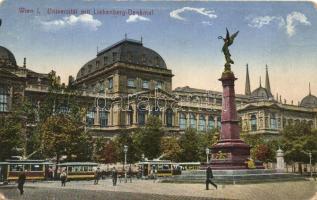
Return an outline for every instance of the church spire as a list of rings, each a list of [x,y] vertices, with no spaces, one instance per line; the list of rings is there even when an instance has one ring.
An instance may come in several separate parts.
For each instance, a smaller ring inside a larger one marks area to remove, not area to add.
[[[311,95],[311,90],[310,81],[309,84],[309,95]]]
[[[269,92],[267,93],[271,93],[270,83],[269,78],[268,70],[268,66],[266,64],[266,76],[265,85],[265,89]]]
[[[259,83],[259,87],[262,87],[261,81],[261,77],[260,75]]]
[[[251,95],[250,83],[249,72],[248,68],[248,64],[246,64],[246,76],[245,91],[245,95]]]

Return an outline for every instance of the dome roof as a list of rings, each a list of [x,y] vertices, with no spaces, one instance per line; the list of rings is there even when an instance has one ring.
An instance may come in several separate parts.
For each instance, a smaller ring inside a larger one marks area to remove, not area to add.
[[[260,87],[256,89],[253,92],[252,90],[251,97],[255,97],[268,99],[273,97],[273,96],[270,92],[269,93],[265,87],[264,89],[261,85]]]
[[[95,71],[109,66],[114,63],[119,62],[123,62],[128,63],[148,66],[153,67],[163,68],[167,69],[166,64],[162,57],[156,52],[154,50],[147,48],[143,46],[142,42],[134,40],[129,39],[125,39],[120,41],[105,49],[97,53],[97,57],[93,59],[88,62],[81,68],[77,74],[77,79],[94,72]]]
[[[310,94],[308,95],[302,99],[301,104],[300,102],[300,106],[307,107],[317,107],[317,97],[313,95]]]
[[[6,48],[1,46],[0,47],[0,66],[8,67],[9,66],[16,67],[16,60],[12,52]]]

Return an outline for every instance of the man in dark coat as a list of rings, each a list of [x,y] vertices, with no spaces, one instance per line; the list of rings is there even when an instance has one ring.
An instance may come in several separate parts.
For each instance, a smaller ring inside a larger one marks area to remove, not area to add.
[[[217,185],[212,181],[213,175],[211,167],[207,167],[206,174],[206,190],[209,190],[209,183],[212,184],[217,190]]]
[[[112,174],[113,187],[114,186],[116,186],[117,182],[117,175],[118,175],[117,171],[115,167],[113,167]]]
[[[18,188],[20,192],[20,195],[23,195],[24,191],[23,189],[26,178],[26,173],[22,171],[21,172],[19,175],[18,180]]]
[[[101,176],[101,172],[99,166],[95,172],[95,175],[94,179],[95,177],[94,184],[97,185]]]

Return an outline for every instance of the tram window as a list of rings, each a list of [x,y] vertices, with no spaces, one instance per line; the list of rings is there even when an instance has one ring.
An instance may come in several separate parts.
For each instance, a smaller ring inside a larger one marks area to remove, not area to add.
[[[84,167],[83,171],[88,171],[88,166],[84,166],[83,169]]]
[[[10,171],[15,172],[24,170],[23,169],[23,165],[13,164],[14,165],[10,165]]]
[[[24,166],[24,170],[30,171],[30,165],[29,164],[25,164]]]
[[[31,166],[31,171],[43,171],[43,165],[33,164]]]
[[[92,166],[88,166],[88,171],[92,171]]]
[[[68,168],[69,173],[70,172],[72,172],[72,167],[70,165]]]

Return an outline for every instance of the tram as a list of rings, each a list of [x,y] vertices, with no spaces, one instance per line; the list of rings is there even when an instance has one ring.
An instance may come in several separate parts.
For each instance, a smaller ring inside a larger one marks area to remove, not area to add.
[[[153,175],[154,171],[156,172],[156,176],[161,177],[172,176],[173,170],[173,164],[171,161],[167,160],[145,160],[147,161],[139,162],[138,164],[143,176],[145,177],[149,177]]]
[[[66,163],[61,163],[57,165],[59,169],[59,174],[63,171],[65,170],[67,177],[68,180],[89,179],[94,179],[95,172],[94,172],[98,165],[98,163],[90,162],[64,162]]]
[[[26,180],[43,180],[47,178],[48,176],[48,169],[54,165],[50,162],[45,160],[6,160],[6,162],[0,162],[0,180],[5,181],[17,181],[19,175],[23,170],[26,174]]]
[[[199,170],[200,168],[201,163],[199,162],[178,162],[180,163],[175,163],[175,165],[180,167],[182,171],[193,170]]]

